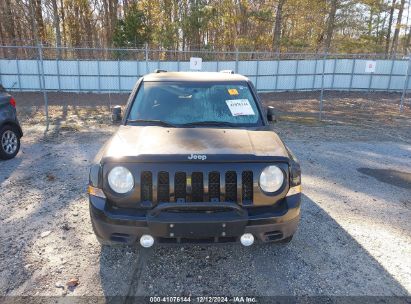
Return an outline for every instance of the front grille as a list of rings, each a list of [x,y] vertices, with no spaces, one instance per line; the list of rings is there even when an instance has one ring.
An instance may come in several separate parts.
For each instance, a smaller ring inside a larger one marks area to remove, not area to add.
[[[252,203],[253,195],[253,172],[251,171],[243,171],[242,174],[242,197],[243,203],[249,204]]]
[[[200,202],[204,200],[204,192],[203,177],[203,173],[201,172],[193,172],[191,177],[192,189],[192,201],[195,202]]]
[[[175,200],[179,202],[183,202],[186,201],[186,190],[187,186],[186,173],[184,172],[177,172],[175,175]]]
[[[225,173],[225,201],[230,202],[236,202],[237,200],[237,175],[235,171],[229,171]]]
[[[158,201],[161,202],[169,202],[170,200],[170,194],[169,190],[170,186],[169,179],[169,173],[164,171],[158,173]]]
[[[218,172],[210,172],[209,175],[209,198],[211,202],[216,202],[220,201],[220,173]]]
[[[152,201],[152,172],[148,171],[143,171],[141,174],[141,198],[142,202],[145,202]]]
[[[204,201],[217,202],[221,201],[248,204],[253,204],[253,188],[254,184],[252,171],[244,171],[237,175],[237,171],[229,171],[223,172],[213,171],[208,173],[200,172],[192,172],[191,174],[186,172],[175,172],[174,176],[168,172],[164,171],[160,171],[155,178],[157,178],[156,189],[157,202],[153,202],[153,174],[149,171],[143,171],[141,174],[141,200],[156,203],[176,201],[174,202],[202,202]],[[208,194],[205,185],[206,181],[208,185]],[[174,178],[174,182],[169,181]],[[174,198],[171,197],[174,192]],[[174,185],[174,190],[171,186]]]

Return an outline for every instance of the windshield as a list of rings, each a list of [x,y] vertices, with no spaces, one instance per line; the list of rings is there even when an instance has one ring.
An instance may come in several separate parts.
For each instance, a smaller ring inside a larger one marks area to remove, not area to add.
[[[213,83],[207,82],[202,83],[197,82],[193,83],[185,82],[142,82],[130,111],[127,121],[129,123],[156,123],[160,125],[168,124],[173,125],[207,125],[252,126],[261,126],[261,121],[259,111],[254,98],[246,82],[235,82],[225,83],[217,82]]]

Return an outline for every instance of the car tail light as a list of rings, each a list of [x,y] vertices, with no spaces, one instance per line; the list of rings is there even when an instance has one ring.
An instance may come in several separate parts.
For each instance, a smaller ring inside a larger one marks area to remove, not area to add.
[[[16,106],[16,102],[14,98],[12,97],[11,97],[9,102],[12,107],[13,105],[14,109]]]

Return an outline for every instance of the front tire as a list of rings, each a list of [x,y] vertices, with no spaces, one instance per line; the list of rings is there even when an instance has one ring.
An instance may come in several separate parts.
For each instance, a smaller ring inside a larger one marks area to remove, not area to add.
[[[20,138],[16,128],[15,128],[11,126],[7,125],[0,128],[0,159],[6,160],[14,158],[16,156],[20,149]]]

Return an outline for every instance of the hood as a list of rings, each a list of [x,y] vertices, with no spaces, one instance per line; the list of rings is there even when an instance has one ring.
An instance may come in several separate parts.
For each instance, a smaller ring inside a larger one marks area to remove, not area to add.
[[[284,145],[275,132],[271,131],[259,131],[240,129],[198,128],[167,128],[155,126],[120,126],[118,130],[102,149],[97,156],[96,161],[100,161],[105,158],[113,158],[118,159],[123,158],[139,160],[139,159],[168,160],[198,160],[191,155],[202,155],[198,159],[200,161],[208,160],[209,161],[222,160],[222,158],[233,160],[246,156],[247,159],[254,158],[288,158],[288,153]]]

